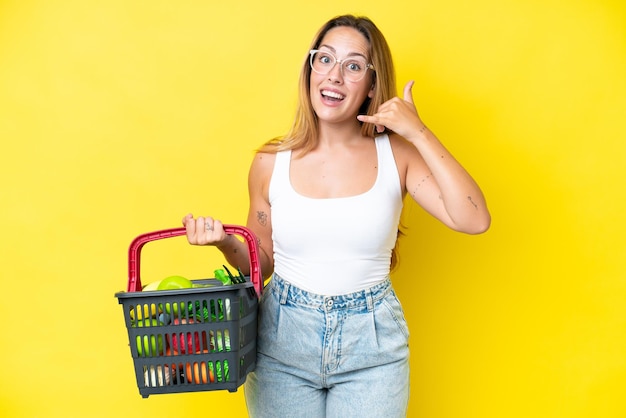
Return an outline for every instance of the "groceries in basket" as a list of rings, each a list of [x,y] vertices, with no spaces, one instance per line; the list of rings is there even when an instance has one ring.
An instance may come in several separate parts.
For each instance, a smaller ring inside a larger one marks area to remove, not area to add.
[[[131,244],[129,251],[129,275],[127,291],[115,293],[123,309],[129,344],[139,391],[144,398],[154,394],[223,390],[234,392],[245,382],[247,374],[256,367],[256,343],[258,299],[262,293],[263,284],[258,255],[257,240],[248,228],[225,224],[226,233],[241,235],[247,243],[250,257],[249,278],[238,268],[234,276],[226,265],[213,271],[213,278],[191,280],[185,276],[173,275],[142,286],[140,275],[140,255],[142,246],[151,241],[184,235],[186,229],[180,228],[156,231],[138,236]]]
[[[135,338],[138,357],[166,357],[227,352],[231,351],[230,334],[229,330],[191,331],[163,332],[156,327],[179,326],[203,322],[230,321],[232,317],[231,312],[231,303],[229,298],[210,299],[187,301],[175,301],[138,305],[131,308],[130,315],[133,321],[131,326],[141,328],[153,328]],[[194,361],[177,364],[168,364],[145,367],[144,374],[144,384],[148,387],[160,387],[175,383],[202,384],[229,381],[229,361],[225,359],[221,361]],[[195,283],[183,276],[170,276],[145,286],[142,291],[157,291],[209,287],[213,285]],[[225,265],[223,269],[214,270],[216,278],[224,285],[236,284],[245,282],[245,278],[239,270],[239,276],[234,277]]]

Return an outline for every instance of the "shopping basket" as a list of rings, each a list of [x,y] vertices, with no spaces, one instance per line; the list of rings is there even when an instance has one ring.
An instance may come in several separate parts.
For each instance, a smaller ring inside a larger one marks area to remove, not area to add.
[[[142,246],[151,241],[184,235],[185,228],[166,229],[140,235],[133,240],[129,249],[129,277],[127,291],[114,294],[122,306],[137,383],[141,396],[145,398],[152,394],[160,394],[222,390],[234,392],[244,383],[248,373],[255,369],[256,361],[257,310],[263,284],[259,263],[257,242],[253,233],[245,227],[233,225],[224,225],[225,232],[243,237],[248,247],[250,262],[250,274],[243,283],[225,285],[213,278],[193,280],[194,287],[187,289],[142,291],[140,275],[140,257]]]

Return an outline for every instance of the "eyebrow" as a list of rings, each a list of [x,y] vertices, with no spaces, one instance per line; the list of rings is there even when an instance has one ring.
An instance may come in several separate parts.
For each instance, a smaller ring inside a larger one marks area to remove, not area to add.
[[[367,62],[368,58],[365,55],[358,52],[351,52],[346,56],[350,57],[355,56],[359,56],[366,60]],[[324,47],[331,50],[335,55],[336,53],[336,49],[329,45],[323,44],[321,45],[320,45],[318,49]]]

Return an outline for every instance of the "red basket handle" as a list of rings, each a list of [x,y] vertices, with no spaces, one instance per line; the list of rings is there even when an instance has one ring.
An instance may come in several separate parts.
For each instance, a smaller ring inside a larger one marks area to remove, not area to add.
[[[132,241],[129,250],[129,278],[127,290],[129,292],[141,291],[142,287],[140,277],[140,255],[142,247],[147,243],[151,241],[184,235],[186,234],[186,229],[182,227],[151,232],[140,235]],[[259,298],[263,289],[257,241],[252,231],[245,227],[234,225],[223,225],[224,229],[227,234],[236,234],[242,236],[245,240],[248,246],[250,262],[250,277]]]

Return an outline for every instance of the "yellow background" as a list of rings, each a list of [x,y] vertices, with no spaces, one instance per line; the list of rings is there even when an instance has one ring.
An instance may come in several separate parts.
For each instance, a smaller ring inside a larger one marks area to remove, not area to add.
[[[229,223],[244,224],[247,207],[246,177],[253,150],[264,141],[286,131],[293,115],[299,66],[314,33],[327,18],[346,12],[370,15],[385,33],[394,53],[400,87],[415,78],[414,96],[422,117],[482,185],[493,215],[492,229],[484,236],[465,236],[444,229],[414,204],[407,204],[404,219],[408,234],[401,244],[401,265],[393,277],[411,329],[412,369],[410,417],[439,418],[614,418],[626,416],[626,260],[624,178],[626,174],[626,6],[622,0],[461,0],[382,2],[378,0],[261,1],[160,1],[0,0],[0,67],[1,289],[0,408],[5,417],[64,417],[245,416],[242,392],[139,396],[120,306],[114,294],[127,286],[127,246],[137,234],[178,225],[184,213],[211,214]],[[206,277],[223,262],[215,249],[190,247],[178,238],[147,244],[142,258],[144,283],[173,274]]]

